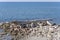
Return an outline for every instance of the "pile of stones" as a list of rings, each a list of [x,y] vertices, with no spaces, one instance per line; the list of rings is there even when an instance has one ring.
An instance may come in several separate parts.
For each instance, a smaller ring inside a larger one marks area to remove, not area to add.
[[[51,25],[53,26],[47,25],[44,26],[40,25],[39,26],[32,28],[21,28],[21,26],[17,24],[8,22],[6,23],[2,23],[0,26],[0,28],[4,29],[5,34],[9,34],[8,33],[12,36],[12,39],[10,40],[22,40],[23,37],[23,40],[25,40],[25,39],[28,40],[30,40],[28,38],[35,36],[38,37],[46,37],[47,39],[48,40],[60,40],[60,26],[58,25]],[[33,38],[33,40],[34,40],[34,39]],[[26,38],[27,38],[27,39],[26,39]]]

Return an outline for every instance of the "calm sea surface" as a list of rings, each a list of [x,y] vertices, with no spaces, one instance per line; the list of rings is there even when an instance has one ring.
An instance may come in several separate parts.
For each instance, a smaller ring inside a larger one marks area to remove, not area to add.
[[[18,20],[25,20],[38,19],[47,19],[52,18],[54,22],[55,22],[60,24],[60,2],[0,2],[0,21],[5,21]]]

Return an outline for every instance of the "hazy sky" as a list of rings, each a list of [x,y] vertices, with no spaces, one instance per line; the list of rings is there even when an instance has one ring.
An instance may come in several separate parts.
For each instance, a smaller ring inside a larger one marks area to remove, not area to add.
[[[60,2],[60,0],[0,0],[0,2],[7,2],[5,1],[10,2]]]

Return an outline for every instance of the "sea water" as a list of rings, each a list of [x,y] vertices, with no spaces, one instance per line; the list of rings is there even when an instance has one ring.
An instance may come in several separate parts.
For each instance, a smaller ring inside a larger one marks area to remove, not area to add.
[[[53,19],[53,20],[55,23],[59,23],[60,25],[60,2],[0,2],[0,21],[6,21],[19,20],[27,20],[40,19],[49,19],[49,18]]]

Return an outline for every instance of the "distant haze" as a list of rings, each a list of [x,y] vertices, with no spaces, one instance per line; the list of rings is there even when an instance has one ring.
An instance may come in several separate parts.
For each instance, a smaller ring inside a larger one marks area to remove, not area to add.
[[[0,0],[0,2],[60,2],[60,0]]]

